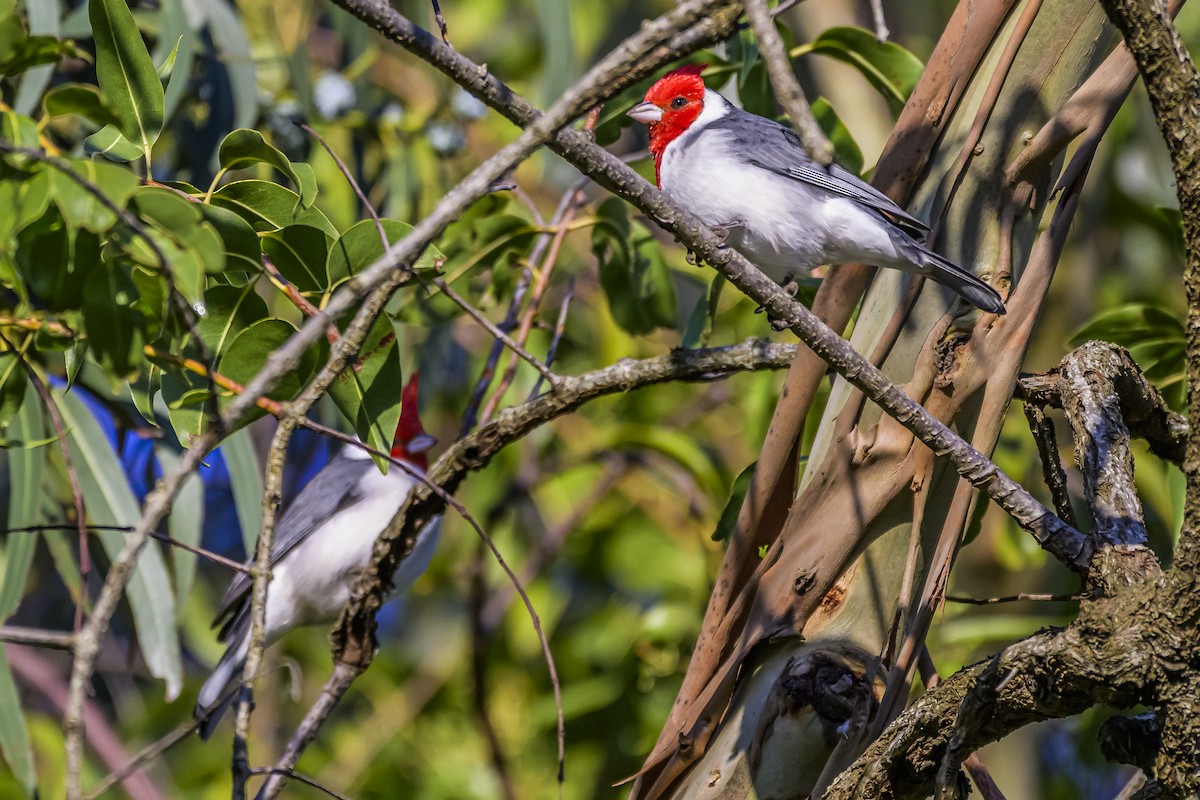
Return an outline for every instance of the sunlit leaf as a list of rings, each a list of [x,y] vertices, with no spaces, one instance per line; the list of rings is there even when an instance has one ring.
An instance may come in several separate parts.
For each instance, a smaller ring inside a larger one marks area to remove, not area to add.
[[[281,274],[302,293],[321,293],[327,291],[330,286],[326,268],[331,240],[321,229],[305,225],[290,225],[279,230],[263,234],[261,242],[263,250],[270,258]]]
[[[843,61],[858,70],[886,99],[894,114],[898,114],[921,76],[924,66],[920,59],[900,45],[890,41],[880,41],[873,32],[854,27],[836,27],[825,31],[804,49]]]
[[[624,202],[617,198],[609,198],[596,210],[600,221],[593,230],[592,247],[600,262],[600,280],[614,318],[622,328],[632,334],[645,334],[657,327],[671,327],[675,324],[676,312],[673,283],[659,245],[645,229],[630,222]]]
[[[183,483],[168,515],[168,532],[172,539],[194,547],[199,546],[203,527],[204,509],[204,488],[199,476],[194,471]],[[197,556],[181,548],[172,547],[175,583],[176,603],[181,613],[188,603],[196,571]],[[163,471],[170,472],[177,466],[179,459],[175,451],[161,444],[155,447],[155,454]]]
[[[362,346],[358,360],[345,368],[330,387],[330,395],[361,440],[384,452],[390,451],[399,418],[403,383],[400,355],[391,323],[385,314],[380,314]],[[380,466],[386,468],[387,462],[377,458]]]
[[[50,117],[74,114],[81,116],[101,127],[119,122],[116,116],[97,88],[91,85],[75,83],[67,83],[56,86],[47,92],[41,102],[45,114]]]
[[[92,273],[85,284],[83,311],[91,348],[99,363],[117,377],[126,377],[135,372],[142,363],[142,348],[144,343],[141,316],[132,306],[139,294],[127,267],[112,263],[104,263]]]
[[[46,455],[45,450],[29,446],[29,442],[44,438],[47,430],[41,400],[33,386],[26,387],[26,396],[9,432],[11,438],[22,442],[22,446],[7,449],[10,483],[9,487],[7,529],[19,529],[38,525],[44,521],[42,513],[44,493],[43,481]],[[6,621],[18,608],[24,589],[39,537],[38,533],[9,534],[3,538],[4,571],[3,581],[0,585],[0,623]]]
[[[236,512],[241,531],[246,554],[253,553],[261,523],[262,475],[251,436],[247,429],[240,429],[223,439],[220,446],[229,474]]]
[[[338,231],[317,208],[300,210],[300,197],[294,192],[278,184],[267,181],[247,180],[230,183],[217,190],[212,197],[213,204],[231,211],[241,217],[257,231],[275,230],[295,224],[302,224],[319,228],[332,239],[338,238]]]
[[[237,383],[245,386],[261,371],[274,351],[281,347],[297,330],[289,323],[278,319],[263,319],[249,326],[235,335],[224,350],[218,363],[218,372]],[[271,398],[281,401],[291,400],[312,376],[317,366],[318,353],[315,348],[310,348],[305,353],[296,369],[286,372],[270,393]],[[239,421],[239,426],[263,416],[266,412],[256,407]]]
[[[147,159],[162,128],[164,108],[163,88],[134,18],[125,0],[89,0],[89,15],[96,47],[96,68],[99,85],[118,121],[116,126],[124,137],[138,146]]]
[[[33,797],[36,792],[36,773],[34,768],[32,748],[21,705],[19,692],[12,675],[4,648],[0,645],[0,751],[8,765],[23,787],[27,796]]]
[[[91,522],[98,525],[134,526],[140,516],[137,502],[123,470],[104,432],[83,401],[71,393],[56,393],[68,431],[68,438]],[[160,549],[149,543],[140,553],[124,593],[128,600],[143,657],[151,674],[165,681],[168,702],[177,696],[182,684],[182,668],[178,636],[175,626],[175,609],[174,596]],[[126,534],[108,530],[97,534],[110,559],[116,559],[125,544]]]

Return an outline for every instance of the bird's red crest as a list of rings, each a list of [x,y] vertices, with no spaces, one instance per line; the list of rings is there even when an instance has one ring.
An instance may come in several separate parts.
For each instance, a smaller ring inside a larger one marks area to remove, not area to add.
[[[418,410],[419,382],[419,373],[414,370],[402,392],[402,402],[400,418],[396,430],[391,455],[395,458],[404,460],[424,470],[428,468],[427,443],[427,435],[420,420]],[[420,442],[421,446],[414,452],[408,447],[415,442]]]
[[[645,96],[645,101],[659,107],[663,112],[661,120],[649,125],[650,148],[655,160],[656,176],[661,187],[660,169],[662,156],[667,146],[690,126],[702,112],[705,87],[701,74],[708,64],[688,64],[669,72],[652,85]]]

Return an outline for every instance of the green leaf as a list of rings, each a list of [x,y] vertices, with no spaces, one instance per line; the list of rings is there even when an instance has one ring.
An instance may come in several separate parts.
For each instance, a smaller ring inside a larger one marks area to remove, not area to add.
[[[96,67],[98,82],[118,121],[117,128],[125,138],[137,145],[149,163],[152,147],[162,129],[164,109],[164,91],[150,56],[126,0],[89,0],[89,15],[96,47]]]
[[[262,474],[250,434],[247,429],[241,429],[224,438],[220,445],[229,473],[236,511],[241,531],[246,554],[253,554],[261,524],[262,494]]]
[[[219,160],[223,170],[235,170],[247,168],[259,163],[268,164],[289,178],[299,193],[301,206],[307,208],[315,197],[316,189],[315,177],[310,169],[303,181],[296,170],[296,166],[280,151],[265,141],[258,130],[240,129],[231,132],[224,139],[219,148]]]
[[[721,293],[724,287],[729,282],[718,272],[709,285],[706,293],[698,297],[681,335],[681,346],[686,349],[694,348],[705,344],[712,332]]]
[[[119,121],[96,87],[90,85],[77,83],[65,83],[50,89],[42,99],[42,107],[46,116],[51,117],[71,115],[79,115],[99,126],[114,125]]]
[[[106,199],[119,209],[124,209],[129,197],[139,185],[139,180],[130,170],[108,163],[86,159],[72,159],[67,161],[73,174],[87,183],[88,188],[59,169],[52,169],[48,172],[51,194],[68,225],[84,228],[99,233],[109,230],[117,221],[117,216],[91,189],[99,190]]]
[[[300,211],[300,196],[285,187],[268,181],[247,180],[234,182],[223,186],[214,193],[211,200],[212,204],[231,211],[244,219],[256,231],[276,230],[295,224],[304,224],[319,228],[332,239],[338,238],[338,231],[316,207]]]
[[[330,248],[326,266],[326,272],[330,285],[335,285],[346,278],[359,273],[384,255],[385,249],[377,227],[373,220],[364,220],[349,228]],[[390,246],[394,245],[410,233],[413,226],[396,220],[382,219],[382,224]],[[441,251],[431,245],[422,254],[413,267],[419,271],[432,269],[437,259],[443,258]]]
[[[403,381],[400,354],[393,328],[386,314],[380,314],[364,342],[357,362],[347,366],[337,377],[328,392],[339,409],[361,440],[384,452],[390,451],[399,419]],[[377,463],[386,470],[388,462],[376,457]]]
[[[15,98],[12,102],[14,109],[23,114],[32,114],[37,107],[40,99],[53,78],[56,67],[52,64],[45,64],[28,69],[22,76]],[[46,35],[58,37],[62,34],[61,18],[63,13],[60,0],[27,0],[24,4],[29,33],[35,35]],[[75,55],[85,60],[91,60],[89,55],[76,48]]]
[[[219,273],[225,269],[224,242],[215,227],[205,220],[200,204],[191,202],[173,190],[162,187],[141,187],[134,198],[139,215],[152,225],[151,234],[161,250],[180,290],[190,302],[198,302],[203,291],[205,275]],[[140,238],[131,242],[128,252],[140,263],[155,270],[160,268],[157,257]]]
[[[0,207],[6,210],[0,216],[0,282],[14,290],[22,303],[30,303],[26,284],[17,277],[15,258],[19,243],[17,236],[30,224],[44,215],[49,204],[49,179],[45,168],[38,168],[31,172],[16,170],[0,159]]]
[[[657,327],[670,327],[675,324],[676,308],[671,275],[658,244],[644,228],[631,225],[625,203],[618,198],[609,198],[596,210],[599,221],[593,230],[592,247],[600,262],[600,280],[614,318],[623,329],[632,334],[645,334]]]
[[[730,491],[730,495],[711,537],[713,541],[725,541],[733,532],[747,492],[751,484],[756,467],[758,462],[752,462],[735,479]]]
[[[7,449],[9,482],[7,529],[15,529],[36,526],[44,521],[42,512],[44,493],[43,481],[46,456],[45,450],[26,445]],[[37,533],[10,534],[3,538],[4,552],[4,570],[3,581],[0,585],[0,623],[6,621],[17,609],[22,598],[39,537]],[[26,396],[10,430],[11,437],[24,443],[44,438],[47,429],[41,399],[31,384],[26,390]]]
[[[82,306],[86,281],[100,262],[100,245],[97,236],[85,230],[69,232],[57,210],[52,207],[38,220],[24,229],[17,237],[15,262],[30,291],[52,312],[78,308]]]
[[[153,363],[140,370],[136,378],[129,383],[130,395],[135,407],[144,420],[157,428],[159,424],[154,409],[153,399],[160,387],[160,378],[162,371],[160,367]]]
[[[289,323],[278,319],[263,319],[249,326],[235,335],[221,355],[217,369],[219,373],[242,385],[248,384],[262,369],[273,352],[282,346],[297,330]],[[318,365],[318,353],[315,347],[305,352],[297,369],[287,372],[270,393],[270,397],[279,401],[292,400],[312,376]],[[238,428],[262,416],[267,412],[255,408],[238,422]],[[230,401],[225,398],[222,407]]]
[[[78,374],[85,362],[88,349],[88,344],[86,340],[76,341],[65,350],[64,357],[66,386],[68,390],[73,386]]]
[[[176,541],[193,546],[199,546],[203,527],[204,501],[204,491],[203,484],[198,474],[193,472],[183,483],[173,504],[168,519],[168,533]],[[181,614],[187,606],[195,576],[197,556],[181,548],[172,547],[175,583],[176,606]],[[178,454],[171,448],[160,444],[155,447],[155,454],[164,472],[172,471],[179,462]]]
[[[109,262],[96,269],[85,284],[83,310],[90,346],[99,363],[115,377],[124,378],[135,372],[143,362],[144,334],[142,328],[142,315],[132,307],[139,294],[127,267]]]
[[[856,68],[887,100],[894,114],[898,114],[921,76],[924,66],[919,58],[901,46],[889,41],[880,42],[872,32],[857,27],[835,27],[824,32],[818,38],[802,49],[837,59]]]
[[[281,274],[302,293],[322,293],[331,288],[326,268],[331,240],[320,228],[296,224],[278,230],[264,233],[261,238],[262,249],[271,259]]]
[[[131,162],[144,155],[143,149],[123,135],[115,125],[108,125],[85,139],[85,143],[89,151],[102,155],[110,160],[122,163]]]
[[[223,352],[233,337],[254,323],[269,316],[267,305],[255,290],[254,281],[241,287],[219,285],[210,287],[204,294],[204,313],[197,323],[198,333],[210,352],[218,355]]]
[[[18,148],[41,150],[41,145],[36,123],[30,117],[8,110],[0,112],[0,137]],[[13,163],[18,163],[24,157],[18,156],[12,157]]]
[[[163,401],[167,408],[168,418],[180,444],[185,447],[189,445],[192,437],[203,433],[207,423],[206,404],[210,396],[207,383],[203,378],[189,371],[163,365],[160,381],[160,388]]]
[[[261,251],[259,239],[248,223],[241,217],[225,208],[210,204],[199,204],[198,207],[206,220],[221,238],[224,252],[224,268],[228,270],[258,272],[261,267]]]
[[[21,407],[26,391],[28,380],[26,369],[17,354],[10,351],[0,352],[0,434],[4,433]]]
[[[134,526],[139,518],[139,507],[124,472],[105,434],[83,401],[69,393],[65,396],[55,392],[68,430],[68,441],[77,470],[89,518],[95,525]],[[168,702],[178,696],[182,683],[182,670],[178,635],[175,625],[175,605],[168,575],[160,549],[150,542],[141,551],[125,591],[131,610],[142,655],[151,674],[165,681]],[[127,535],[121,532],[98,532],[98,537],[109,558],[114,560],[123,548]]]
[[[36,773],[34,767],[33,754],[28,732],[20,702],[20,695],[12,675],[4,648],[0,645],[0,751],[15,776],[24,788],[27,796],[32,797],[36,795]]]
[[[824,98],[819,97],[812,102],[811,109],[820,126],[834,147],[837,161],[844,167],[857,175],[861,174],[863,166],[863,155],[848,128],[834,109]]]
[[[8,57],[0,63],[0,76],[9,76],[16,75],[36,66],[46,64],[55,64],[65,56],[78,57],[83,55],[73,42],[61,40],[51,36],[28,36],[18,42],[10,49]]]

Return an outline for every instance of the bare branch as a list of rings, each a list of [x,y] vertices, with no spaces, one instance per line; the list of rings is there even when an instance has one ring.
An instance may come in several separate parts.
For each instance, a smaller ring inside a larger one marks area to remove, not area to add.
[[[0,625],[0,641],[8,643],[36,647],[69,651],[73,649],[74,643],[74,633],[64,632],[18,626]]]
[[[765,65],[777,98],[795,129],[809,155],[822,165],[827,166],[835,160],[833,146],[820,127],[796,78],[785,46],[764,0],[745,0],[746,13],[754,30]]]
[[[492,336],[507,347],[515,354],[535,368],[543,378],[550,382],[551,386],[556,389],[562,379],[555,374],[544,364],[491,322],[480,312],[452,289],[441,277],[433,279],[433,284],[477,322]]]

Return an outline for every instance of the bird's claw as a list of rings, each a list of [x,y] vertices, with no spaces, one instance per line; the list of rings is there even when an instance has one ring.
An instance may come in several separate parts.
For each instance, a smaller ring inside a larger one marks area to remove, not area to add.
[[[782,286],[783,291],[791,298],[795,299],[799,291],[800,285],[791,274],[786,276]]]
[[[745,227],[745,222],[741,220],[734,220],[729,222],[711,226],[711,229],[716,237],[720,240],[718,246],[723,249],[729,247],[728,240],[730,235],[736,228]]]
[[[688,250],[686,254],[686,262],[690,265],[695,266],[698,262],[696,254],[692,251]]]
[[[771,328],[777,332],[782,332],[790,329],[790,324],[785,320],[777,318],[772,318],[770,321]]]

